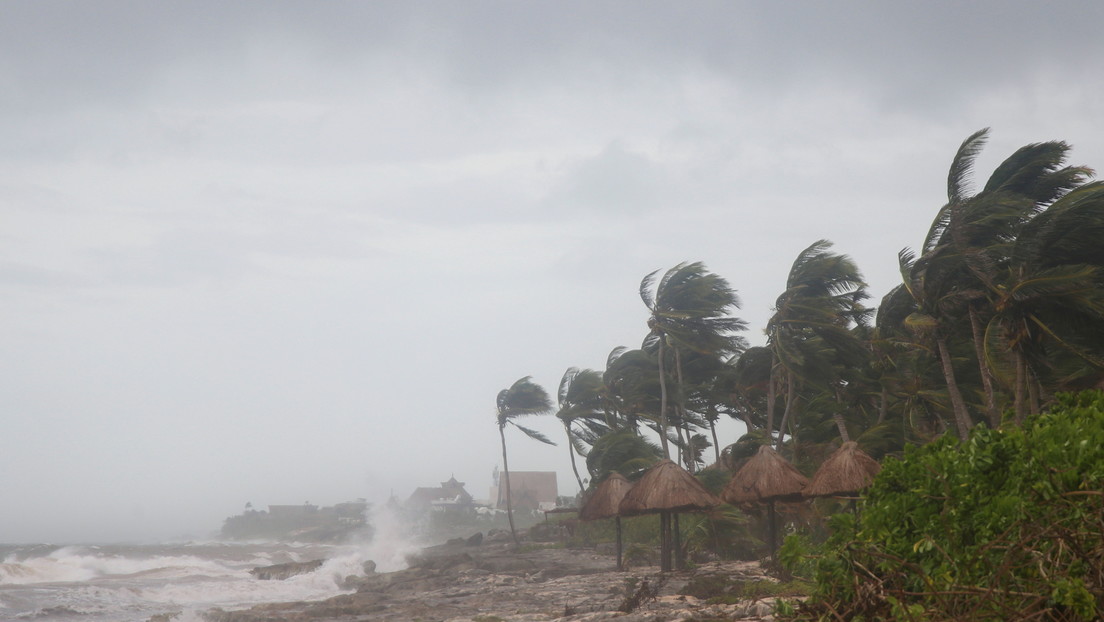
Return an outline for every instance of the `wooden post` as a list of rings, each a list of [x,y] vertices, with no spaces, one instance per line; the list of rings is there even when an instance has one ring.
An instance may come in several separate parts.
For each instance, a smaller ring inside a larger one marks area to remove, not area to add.
[[[665,511],[659,513],[659,572],[671,572],[671,514]]]
[[[679,518],[679,514],[673,513],[673,524],[672,528],[673,536],[674,564],[675,568],[679,570],[685,569],[685,558],[681,544],[681,536]]]
[[[616,538],[616,544],[615,551],[616,549],[617,570],[622,571],[624,568],[623,562],[622,529],[620,516],[615,516]]]
[[[777,544],[777,530],[776,519],[775,502],[773,499],[768,502],[768,544],[772,562],[776,562],[778,545]]]

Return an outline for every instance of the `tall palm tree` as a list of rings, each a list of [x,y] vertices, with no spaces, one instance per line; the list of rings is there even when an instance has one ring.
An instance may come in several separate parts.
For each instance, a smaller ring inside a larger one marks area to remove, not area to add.
[[[640,296],[649,311],[649,334],[645,341],[645,350],[651,343],[656,345],[660,388],[659,426],[661,444],[665,458],[671,457],[666,433],[669,427],[667,373],[667,348],[674,348],[676,363],[676,372],[681,375],[679,364],[679,351],[693,351],[712,354],[719,357],[734,353],[744,348],[744,343],[735,333],[746,329],[746,323],[741,319],[728,315],[731,310],[739,308],[740,302],[736,293],[725,279],[708,271],[702,262],[683,262],[670,269],[656,282],[657,270],[645,276],[640,285]],[[685,407],[680,387],[678,408],[680,413]]]
[[[576,464],[576,453],[586,454],[582,449],[583,443],[593,444],[595,440],[611,429],[605,422],[606,418],[602,402],[602,395],[604,388],[601,375],[596,371],[589,369],[580,370],[573,367],[566,370],[560,382],[558,394],[558,407],[555,415],[563,424],[567,438],[571,465],[581,493],[586,490]]]
[[[1104,366],[1104,254],[1100,242],[1104,235],[1104,182],[1093,182],[1067,193],[1026,224],[1013,244],[1003,269],[990,283],[994,314],[985,331],[985,356],[1013,388],[1016,419],[1022,421],[1028,409],[1037,413],[1044,377],[1050,376],[1052,386],[1068,385],[1087,374],[1097,381]],[[1005,352],[1012,354],[1012,365],[1003,363]]]
[[[788,424],[792,424],[797,406],[799,385],[807,384],[817,390],[827,390],[841,380],[839,371],[842,367],[862,365],[868,356],[862,343],[851,330],[852,326],[865,323],[870,311],[861,304],[867,297],[864,280],[856,264],[847,256],[831,252],[832,242],[819,240],[800,252],[790,269],[785,290],[777,299],[774,312],[767,325],[768,346],[772,353],[772,386],[785,385],[784,411],[776,443],[780,449]],[[773,428],[773,389],[768,398],[768,425]]]
[[[965,439],[974,424],[963,397],[955,371],[950,341],[957,319],[952,309],[961,308],[964,299],[976,297],[974,293],[963,295],[949,275],[946,262],[938,261],[942,257],[933,250],[918,259],[908,248],[899,252],[899,264],[905,289],[916,303],[916,310],[905,319],[905,323],[913,330],[919,339],[934,344],[939,359],[958,436]]]
[[[1060,141],[1029,144],[1017,150],[996,168],[981,191],[973,194],[969,188],[969,179],[976,159],[988,137],[988,128],[973,134],[963,142],[952,161],[947,182],[948,201],[939,211],[929,230],[919,257],[906,250],[900,254],[902,273],[906,286],[919,306],[910,323],[932,338],[939,352],[959,434],[963,437],[972,424],[953,366],[950,339],[957,325],[968,323],[985,399],[985,409],[992,426],[1000,424],[999,408],[990,357],[985,354],[984,325],[992,318],[997,279],[1005,276],[1010,253],[1024,227],[1043,209],[1083,183],[1092,172],[1088,168],[1063,166],[1070,145]]]
[[[531,438],[550,445],[556,444],[536,430],[528,428],[517,423],[516,419],[525,416],[547,414],[553,407],[548,395],[544,389],[532,381],[529,375],[514,382],[510,387],[499,392],[496,402],[497,406],[497,423],[500,435],[503,463],[503,475],[505,486],[508,521],[515,546],[520,545],[516,532],[512,511],[512,503],[506,442],[504,432],[507,425],[512,425]]]

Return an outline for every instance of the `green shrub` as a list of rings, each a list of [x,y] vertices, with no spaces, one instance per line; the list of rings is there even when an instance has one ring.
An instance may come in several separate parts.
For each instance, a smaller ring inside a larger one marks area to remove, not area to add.
[[[1029,419],[1023,427],[992,431],[979,426],[964,443],[948,436],[924,447],[910,447],[902,460],[887,459],[862,505],[859,517],[841,513],[829,521],[833,532],[816,563],[816,592],[804,615],[827,618],[969,620],[1094,620],[1104,611],[1104,394],[1095,391],[1061,396],[1052,411]]]

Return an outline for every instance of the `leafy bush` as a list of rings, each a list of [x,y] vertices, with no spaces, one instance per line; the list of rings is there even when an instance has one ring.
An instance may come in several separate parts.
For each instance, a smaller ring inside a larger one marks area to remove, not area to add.
[[[829,619],[980,620],[1093,620],[1104,612],[1104,393],[1095,391],[1061,396],[1052,411],[1032,418],[1023,427],[996,430],[977,428],[964,443],[949,436],[923,447],[910,447],[902,460],[889,459],[869,490],[858,517],[840,513],[829,521],[833,532],[816,563],[816,593],[801,615]]]

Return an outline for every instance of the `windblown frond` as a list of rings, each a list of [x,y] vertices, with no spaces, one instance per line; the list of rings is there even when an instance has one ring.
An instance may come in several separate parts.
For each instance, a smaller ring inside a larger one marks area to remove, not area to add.
[[[977,157],[980,153],[988,139],[989,128],[983,128],[970,136],[962,143],[952,162],[948,176],[947,191],[948,203],[957,203],[970,196],[967,187]]]

